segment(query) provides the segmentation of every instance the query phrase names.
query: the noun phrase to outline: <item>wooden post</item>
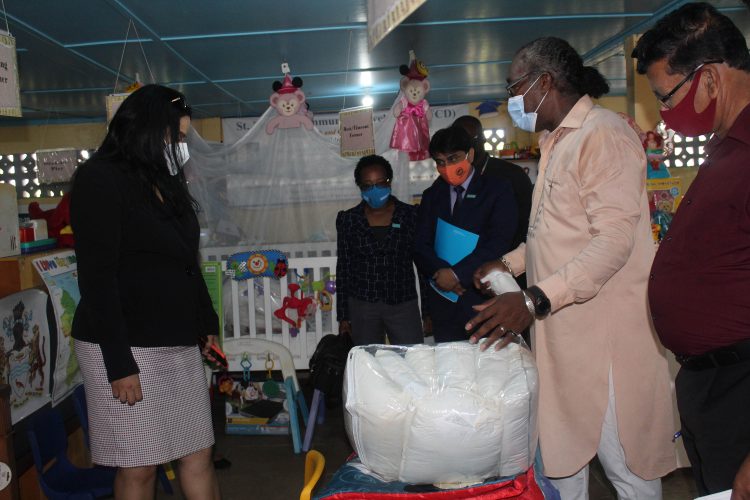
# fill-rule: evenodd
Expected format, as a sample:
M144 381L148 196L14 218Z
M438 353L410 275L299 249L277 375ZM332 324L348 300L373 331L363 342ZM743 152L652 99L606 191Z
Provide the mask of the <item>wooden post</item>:
M5 383L0 386L0 461L8 465L12 472L13 476L10 484L0 491L0 500L19 500L18 480L13 447L12 428L9 400L10 394L10 387Z

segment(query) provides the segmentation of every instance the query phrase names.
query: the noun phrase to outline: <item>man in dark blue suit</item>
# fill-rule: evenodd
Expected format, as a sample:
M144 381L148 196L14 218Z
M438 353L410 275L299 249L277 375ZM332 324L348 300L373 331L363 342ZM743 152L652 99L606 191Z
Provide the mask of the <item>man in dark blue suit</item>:
M467 340L469 336L463 325L477 313L471 307L485 301L473 285L473 272L488 259L495 259L509 250L518 222L518 211L511 184L505 180L480 175L473 168L474 151L471 137L462 127L453 126L436 132L430 143L430 155L435 161L440 176L423 194L417 217L417 225L415 247L415 261L420 272L440 290L457 294L459 299L454 303L428 286L427 297L436 342ZM475 248L466 256L452 265L438 256L434 246L438 219L479 236Z

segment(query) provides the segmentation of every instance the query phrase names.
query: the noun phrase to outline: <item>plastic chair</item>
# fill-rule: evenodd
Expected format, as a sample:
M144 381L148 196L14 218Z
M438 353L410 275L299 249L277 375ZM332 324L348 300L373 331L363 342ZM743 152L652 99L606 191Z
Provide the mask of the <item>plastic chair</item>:
M242 354L248 354L251 358L261 356L273 355L274 363L278 361L285 382L287 397L287 404L290 417L290 432L292 436L294 452L300 454L302 442L297 413L297 407L301 414L304 425L308 426L308 408L296 376L296 372L292 355L284 345L266 340L260 339L243 337L245 338L228 338L224 340L223 347L224 352L227 356L229 371L243 371L241 364Z
M97 466L90 468L79 468L72 464L67 457L67 433L60 413L54 408L40 410L30 418L27 432L39 482L45 495L51 500L88 500L112 495L116 468ZM51 466L45 470L45 466L53 461Z
M323 472L325 464L325 458L321 453L315 450L311 450L306 453L304 480L304 486L300 495L300 500L310 500L313 491Z
M73 401L75 410L80 422L81 427L83 431L87 448L90 448L89 427L88 413L84 385L78 385L73 392ZM157 478L165 493L172 496L174 493L170 480L174 478L174 473L171 468L171 464L165 464L164 466L160 465L157 468Z

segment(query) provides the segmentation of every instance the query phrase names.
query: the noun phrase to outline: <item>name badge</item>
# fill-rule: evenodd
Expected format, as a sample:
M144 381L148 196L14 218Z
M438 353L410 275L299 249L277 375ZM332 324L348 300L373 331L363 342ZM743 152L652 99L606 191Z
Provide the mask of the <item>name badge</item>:
M471 199L472 199L476 198L476 194L468 194L467 193L466 198Z
M399 228L402 226L398 223L392 223L391 227L395 228Z

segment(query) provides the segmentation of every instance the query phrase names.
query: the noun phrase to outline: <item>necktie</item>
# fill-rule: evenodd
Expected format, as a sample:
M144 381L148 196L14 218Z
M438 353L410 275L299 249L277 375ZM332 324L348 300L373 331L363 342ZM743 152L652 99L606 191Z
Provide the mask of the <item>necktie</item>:
M452 215L455 215L462 203L463 199L463 193L465 190L464 186L459 185L453 187L456 197L452 209Z

